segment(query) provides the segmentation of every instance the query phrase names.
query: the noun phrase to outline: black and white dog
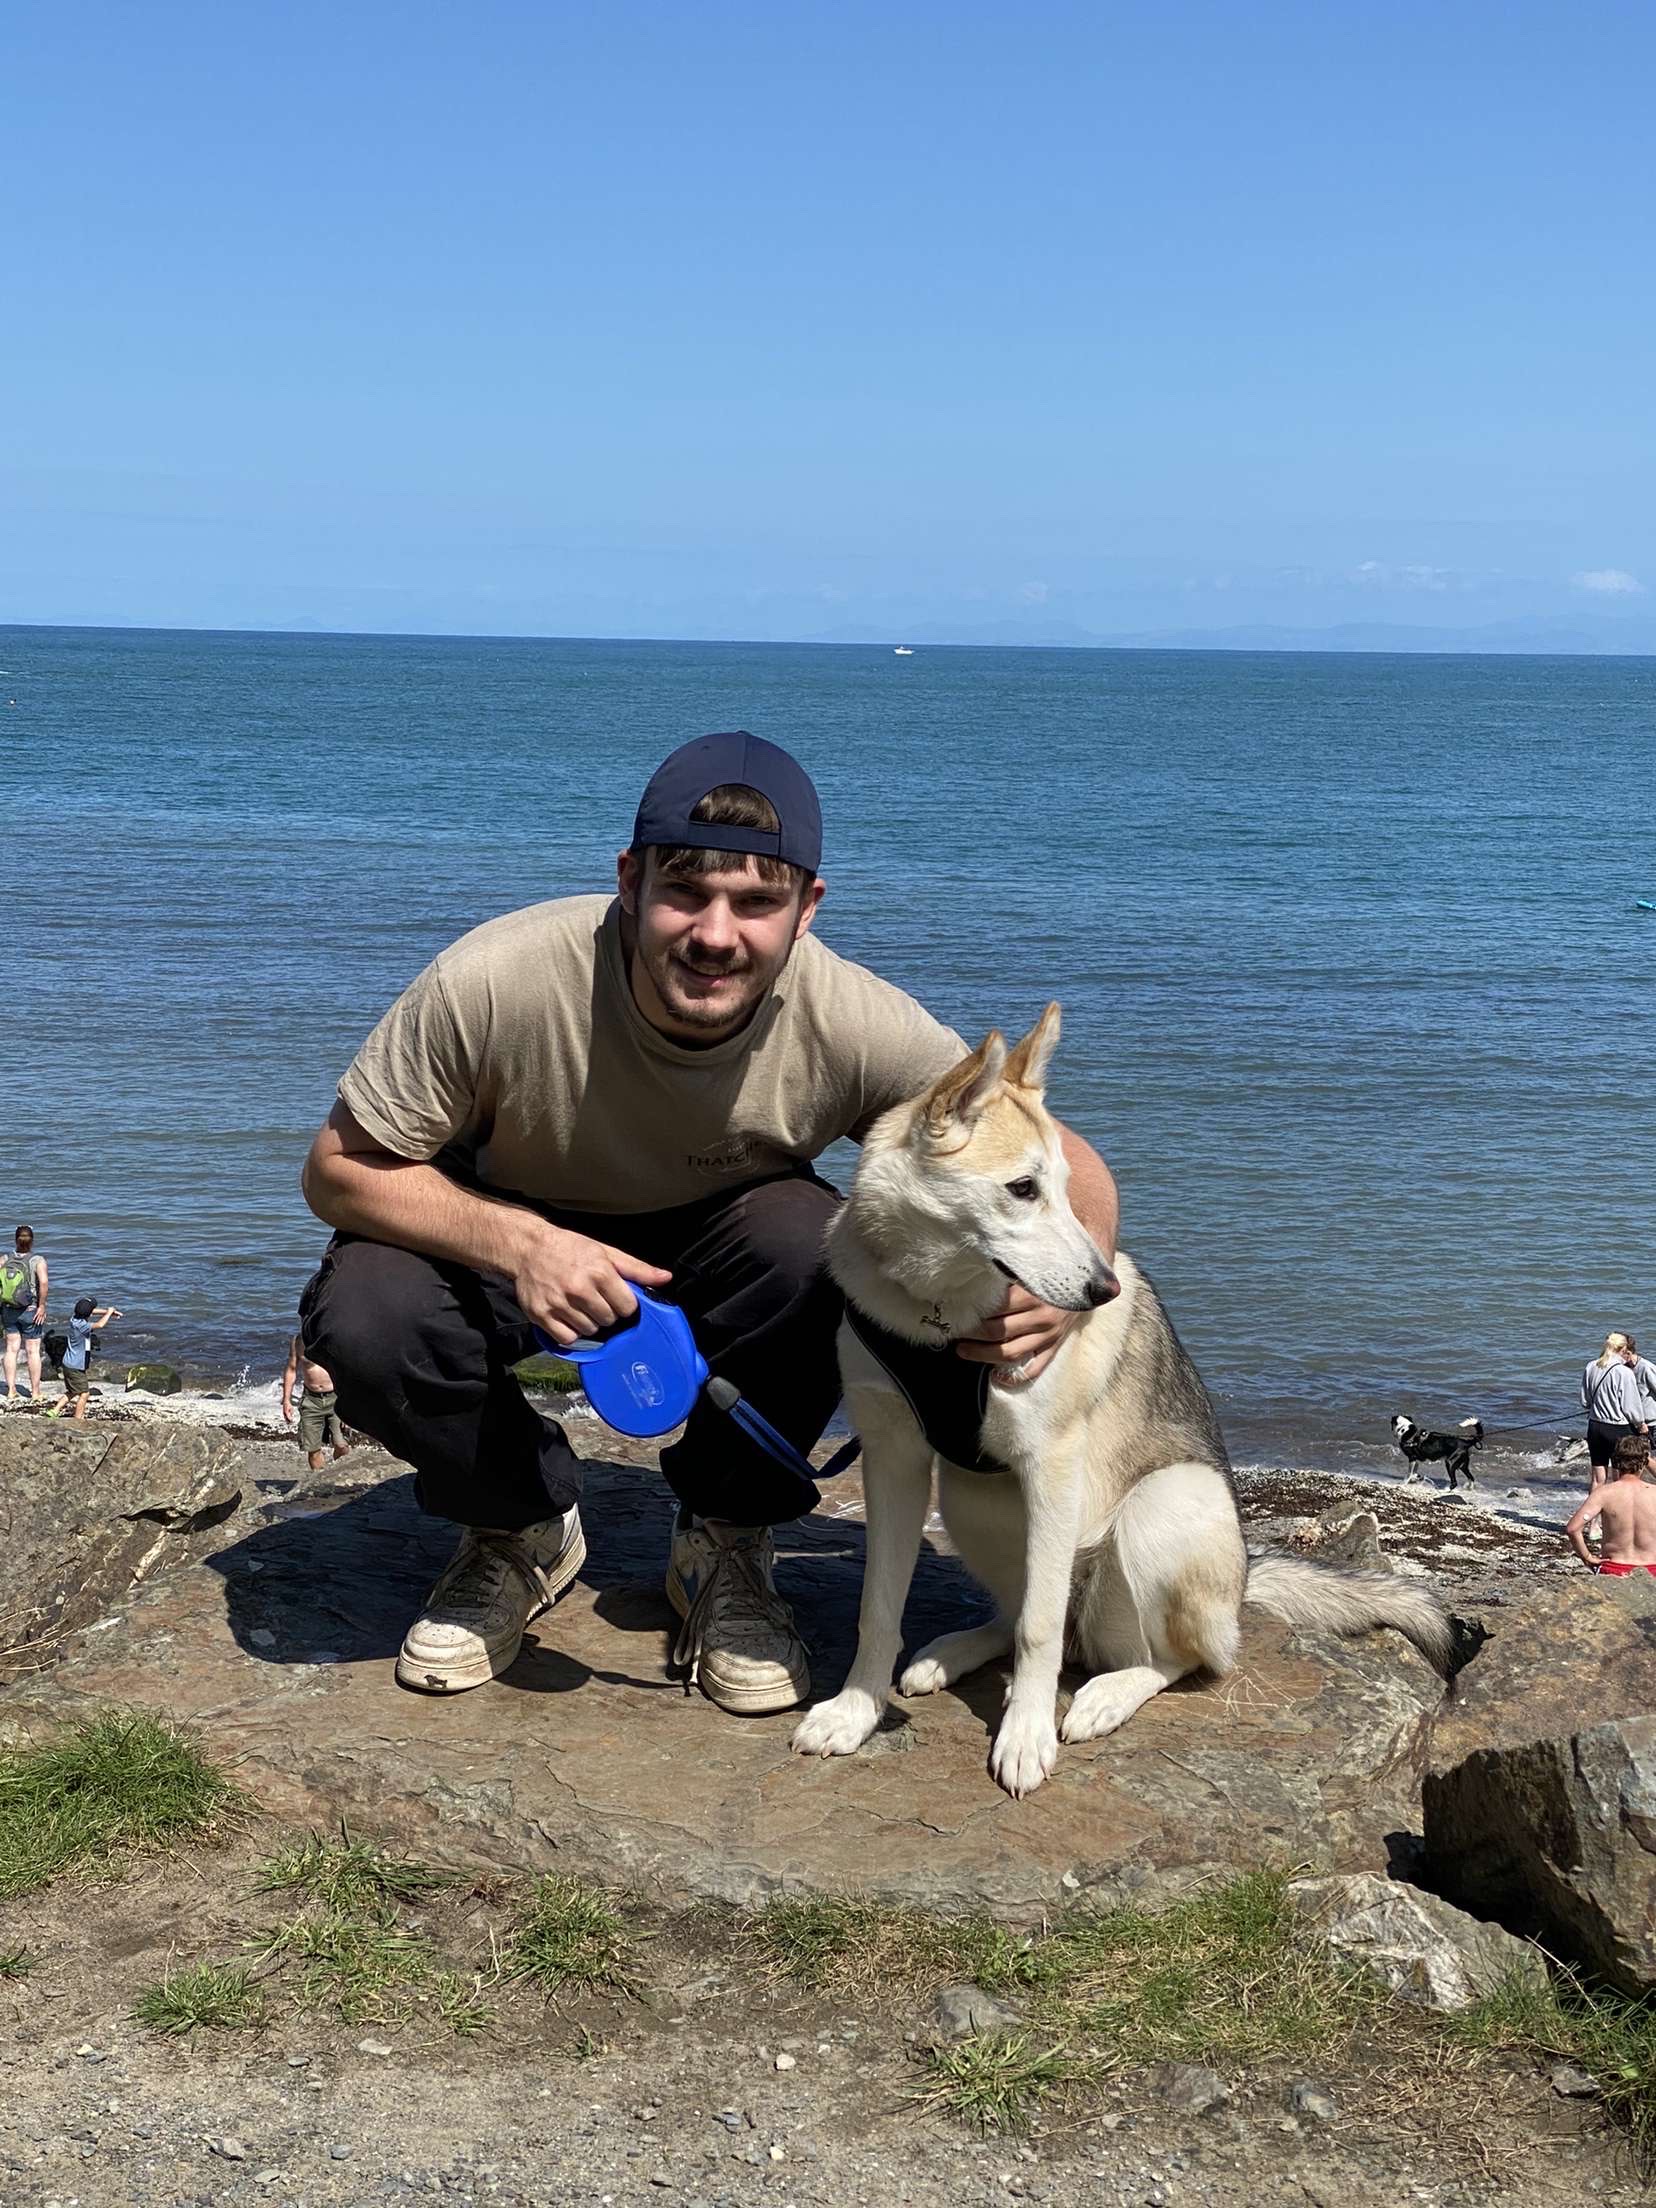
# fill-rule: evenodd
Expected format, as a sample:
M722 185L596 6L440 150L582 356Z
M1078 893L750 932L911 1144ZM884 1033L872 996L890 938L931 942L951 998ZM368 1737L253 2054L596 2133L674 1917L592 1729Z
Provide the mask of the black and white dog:
M1484 1431L1481 1421L1474 1419L1463 1420L1457 1433L1435 1432L1423 1428L1402 1413L1393 1415L1391 1426L1395 1444L1409 1462L1411 1478L1421 1463L1440 1460L1445 1464L1450 1492L1456 1488L1461 1477L1470 1485L1476 1484L1471 1468L1471 1451L1482 1444Z

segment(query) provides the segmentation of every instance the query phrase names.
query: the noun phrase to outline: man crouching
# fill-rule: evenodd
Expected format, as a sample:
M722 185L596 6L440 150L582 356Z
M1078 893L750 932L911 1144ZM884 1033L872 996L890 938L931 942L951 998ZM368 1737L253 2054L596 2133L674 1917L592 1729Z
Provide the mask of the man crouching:
M465 1528L453 1561L403 1641L396 1676L412 1689L449 1694L497 1677L515 1658L525 1627L573 1581L583 1560L579 1460L562 1430L531 1407L510 1368L537 1348L535 1328L564 1346L634 1314L637 1287L668 1290L687 1315L703 1357L803 1453L819 1439L840 1393L835 1346L841 1298L822 1268L822 1239L839 1200L813 1161L959 1062L966 1046L906 994L832 953L811 932L824 893L818 796L800 765L778 747L741 732L699 738L673 754L649 781L618 869L618 895L563 898L488 921L441 954L393 1005L347 1072L303 1170L307 1201L338 1232L301 1303L302 1348L334 1376L342 1416L414 1467L421 1506ZM726 1710L758 1714L792 1708L810 1694L807 1652L773 1581L773 1528L815 1507L816 1485L778 1463L704 1400L659 1461L677 1501L665 1590L685 1624L677 1655L707 1696ZM1035 1378L1075 1320L1015 1285L958 1354ZM1074 1207L1107 1256L1115 1247L1115 1187L1101 1159L1066 1133Z

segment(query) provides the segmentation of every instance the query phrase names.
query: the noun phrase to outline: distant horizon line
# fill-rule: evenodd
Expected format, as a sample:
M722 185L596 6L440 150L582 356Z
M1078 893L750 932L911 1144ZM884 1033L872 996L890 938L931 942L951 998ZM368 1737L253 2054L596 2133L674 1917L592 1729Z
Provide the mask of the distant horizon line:
M1480 646L1462 641L1433 644L1431 627L1399 624L1345 623L1308 631L1286 624L1239 625L1228 632L1177 632L1122 637L972 640L927 638L923 629L913 630L910 651L999 651L1159 653L1214 656L1245 655L1361 657L1576 658L1656 659L1656 645L1628 649L1590 644ZM716 637L534 631L485 631L333 627L323 623L230 625L212 623L0 620L0 632L51 632L265 638L306 642L324 638L342 641L413 642L622 644L747 649L898 650L891 636ZM1348 638L1362 632L1412 639L1408 642L1258 642L1262 636ZM1490 625L1489 634L1521 627L1519 621Z

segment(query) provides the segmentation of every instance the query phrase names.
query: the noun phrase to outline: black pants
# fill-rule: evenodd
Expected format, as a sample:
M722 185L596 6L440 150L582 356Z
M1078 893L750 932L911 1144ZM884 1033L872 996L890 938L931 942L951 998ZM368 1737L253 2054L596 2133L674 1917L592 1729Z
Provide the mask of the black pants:
M580 1461L561 1429L533 1409L510 1368L540 1347L505 1278L340 1233L300 1299L303 1346L334 1378L342 1416L414 1467L421 1507L464 1524L516 1529L567 1509L580 1496ZM662 1212L618 1217L548 1212L549 1219L673 1271L670 1294L684 1309L712 1373L727 1377L803 1453L819 1439L840 1395L834 1343L842 1300L822 1266L822 1239L840 1199L828 1185L804 1173L773 1179ZM660 1460L675 1495L695 1513L741 1524L781 1524L815 1507L817 1487L779 1464L704 1401Z
M1640 1429L1630 1422L1605 1422L1588 1417L1587 1436L1590 1465L1594 1468L1609 1468L1616 1443L1625 1436L1639 1434Z

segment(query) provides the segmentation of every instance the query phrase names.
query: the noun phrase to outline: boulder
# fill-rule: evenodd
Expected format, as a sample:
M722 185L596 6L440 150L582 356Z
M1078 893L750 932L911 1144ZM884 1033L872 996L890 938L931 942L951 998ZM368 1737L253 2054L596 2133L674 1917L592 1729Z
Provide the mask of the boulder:
M1382 1548L1377 1514L1370 1509L1344 1514L1332 1514L1319 1522L1316 1535L1306 1546L1318 1562L1345 1568L1385 1570L1390 1566Z
M1255 1520L1246 1527L1251 1550L1268 1546L1311 1557L1319 1563L1339 1568L1390 1570L1393 1564L1383 1549L1378 1518L1374 1510L1334 1509L1320 1516L1301 1515Z
M1464 1675L1455 1701L1432 1727L1422 1792L1426 1873L1443 1892L1543 1937L1549 1947L1637 1995L1656 1988L1656 1583L1648 1575L1602 1580L1584 1575L1533 1597L1505 1619Z
M1554 1949L1585 1964L1630 1995L1656 1992L1656 1715L1616 1720L1570 1735L1474 1753L1434 1787L1425 1825L1435 1860L1454 1847L1465 1851L1456 1881L1464 1892L1474 1867L1486 1877L1491 1904L1505 1904L1505 1913L1533 1921Z
M7 1538L0 1546L0 1683L50 1662L74 1633L164 1561L191 1555L188 1537L207 1536L234 1513L240 1501L236 1446L220 1432L172 1427L70 1428L14 1419L0 1426L0 1492L5 1498Z
M1367 1872L1327 1878L1294 1880L1288 1890L1291 1904L1310 1930L1342 1956L1361 1963L1401 1998L1443 2014L1468 2008L1514 1977L1542 1989L1546 1982L1546 1967L1537 1949L1503 1930L1463 1914L1433 1894Z
M125 1384L127 1391L139 1390L158 1395L172 1395L182 1392L183 1385L182 1378L175 1368L160 1362L146 1362L128 1366Z

